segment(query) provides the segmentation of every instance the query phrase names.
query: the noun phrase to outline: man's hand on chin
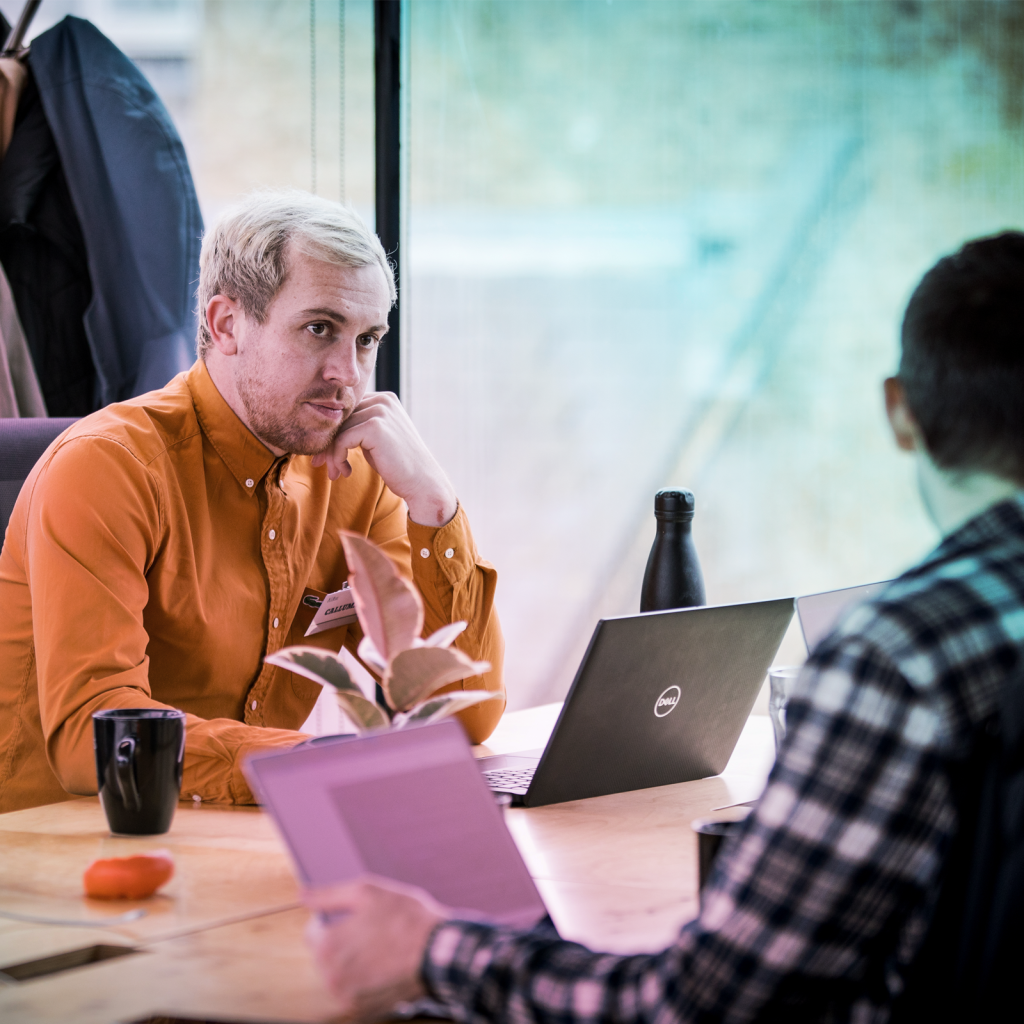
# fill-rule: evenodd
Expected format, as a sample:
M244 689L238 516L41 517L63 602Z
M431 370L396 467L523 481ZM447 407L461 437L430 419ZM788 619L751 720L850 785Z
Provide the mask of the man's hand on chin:
M426 446L398 398L390 392L369 393L346 419L332 447L325 453L312 457L313 466L326 465L331 480L350 476L349 450L360 446L369 464L380 476L391 491L406 502L411 518L418 524L435 528L443 526L455 516L458 506L455 491L444 472Z
M307 892L303 899L312 911L342 916L325 924L315 913L307 928L307 939L320 970L345 1017L362 1023L385 1018L397 1004L412 1001L427 995L421 977L421 966L428 941L435 927L447 917L443 909L424 891L386 879L367 876L366 880Z

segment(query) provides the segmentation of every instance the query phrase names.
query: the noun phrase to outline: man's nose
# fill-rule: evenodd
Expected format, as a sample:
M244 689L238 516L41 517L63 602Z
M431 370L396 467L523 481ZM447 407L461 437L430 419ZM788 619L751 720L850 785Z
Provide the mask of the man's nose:
M344 386L353 386L359 382L359 367L355 339L344 339L338 344L331 347L324 368L323 375L325 380L334 381Z

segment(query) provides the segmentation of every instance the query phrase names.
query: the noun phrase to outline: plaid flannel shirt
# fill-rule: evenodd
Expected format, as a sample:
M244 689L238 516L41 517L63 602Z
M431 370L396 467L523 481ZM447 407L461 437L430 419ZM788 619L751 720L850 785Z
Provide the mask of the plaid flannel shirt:
M422 975L432 996L459 1021L539 1021L552 1023L742 1021L768 1017L884 1021L928 926L956 816L941 761L965 754L973 731L994 708L998 687L1024 651L1024 501L1020 495L991 507L944 540L934 552L875 599L851 611L810 657L787 708L788 733L763 794L741 832L723 847L705 893L699 918L684 926L674 944L656 955L604 955L559 939L549 925L526 932L465 922L448 922L436 928L423 961Z

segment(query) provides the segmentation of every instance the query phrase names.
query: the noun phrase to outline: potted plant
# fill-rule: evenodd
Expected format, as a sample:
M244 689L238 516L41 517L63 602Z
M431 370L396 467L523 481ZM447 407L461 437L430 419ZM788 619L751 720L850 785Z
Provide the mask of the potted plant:
M332 688L339 705L359 734L381 729L395 729L439 720L483 701L499 698L500 693L484 690L458 691L430 696L443 685L490 670L490 662L475 661L450 645L468 624L457 621L438 630L424 640L421 636L424 622L423 604L417 590L397 572L390 558L375 544L358 534L344 531L342 537L356 613L364 635L358 647L359 658L377 673L390 712L365 696L353 681L337 653L304 644L285 648L266 657L267 662Z

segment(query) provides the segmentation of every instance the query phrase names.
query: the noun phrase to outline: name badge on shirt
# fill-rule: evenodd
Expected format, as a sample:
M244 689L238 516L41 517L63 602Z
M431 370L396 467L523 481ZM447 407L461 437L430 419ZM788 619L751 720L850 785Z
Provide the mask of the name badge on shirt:
M311 636L357 620L354 597L346 582L340 590L327 595L322 601L310 625L304 635ZM309 594L303 601L311 604L316 598Z

